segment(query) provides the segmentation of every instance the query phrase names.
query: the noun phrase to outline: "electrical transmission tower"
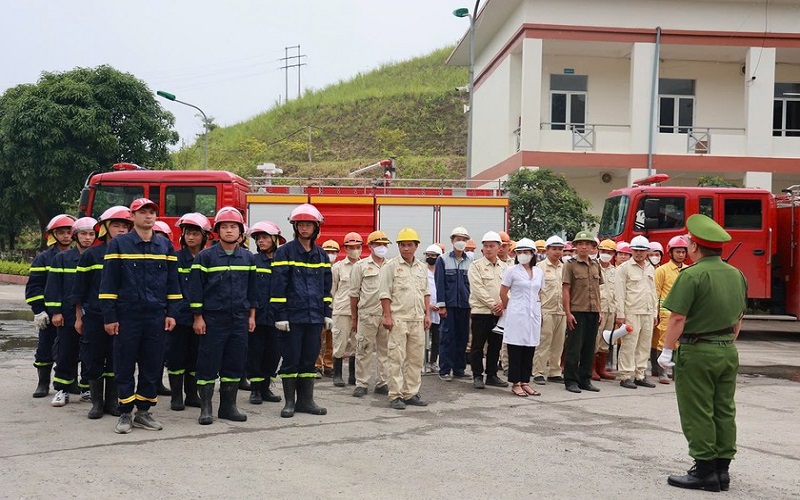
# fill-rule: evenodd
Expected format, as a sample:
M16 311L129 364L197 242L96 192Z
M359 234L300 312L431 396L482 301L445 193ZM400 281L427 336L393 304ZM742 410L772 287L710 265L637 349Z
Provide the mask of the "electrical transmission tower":
M285 57L278 60L283 61L283 66L279 67L285 71L285 95L284 100L288 103L289 73L289 69L297 67L297 97L301 97L301 67L308 64L301 62L301 59L308 56L301 54L299 43L298 45L285 47ZM290 51L297 51L293 56L289 54Z

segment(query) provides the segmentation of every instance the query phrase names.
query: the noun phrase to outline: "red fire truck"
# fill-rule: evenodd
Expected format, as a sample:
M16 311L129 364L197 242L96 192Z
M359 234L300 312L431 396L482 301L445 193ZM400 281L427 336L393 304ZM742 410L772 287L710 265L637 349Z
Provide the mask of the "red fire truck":
M777 197L765 189L667 186L660 185L670 179L667 175L657 174L635 182L633 186L615 190L607 195L600 223L599 237L628 242L636 235L643 235L666 246L670 238L686 233L685 222L688 216L699 213L712 217L732 235L732 241L724 246L722 256L727 262L741 270L748 280L748 296L754 306L770 309L773 314L789 314L800 318L800 253L798 249L798 224L800 220L800 185L786 190L787 194Z
M248 221L270 220L278 224L286 236L291 237L291 228L287 220L291 210L299 204L312 202L326 217L319 240L333 239L340 243L347 232L356 231L364 236L377 229L383 230L391 239L402 227L412 227L417 230L425 246L437 241L449 241L449 231L455 226L466 226L477 239L488 230L507 231L508 198L499 187L477 189L461 187L465 181L439 181L440 187L430 187L431 181L421 182L429 187L413 186L420 184L386 175L380 180L350 178L302 179L261 177L250 181L226 171L160 171L143 169L133 164L116 164L112 172L94 174L89 177L81 194L79 212L96 217L112 205L129 205L132 200L144 196L159 204L159 217L172 227L180 216L188 212L200 212L212 219L217 210L223 206L233 206L242 211ZM384 167L393 174L394 162L386 160L377 164ZM175 230L173 240L177 247L179 235Z

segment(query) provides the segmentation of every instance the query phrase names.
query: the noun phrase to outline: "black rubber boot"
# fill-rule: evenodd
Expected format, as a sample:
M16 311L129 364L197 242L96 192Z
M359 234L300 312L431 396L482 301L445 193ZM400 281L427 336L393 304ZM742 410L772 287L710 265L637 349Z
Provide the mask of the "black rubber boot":
M246 391L250 391L252 385L248 379L244 377L242 377L239 382L238 385L238 389L241 390Z
M92 407L88 413L88 419L98 419L102 418L104 411L104 383L102 378L98 380L90 380L89 384L91 396Z
M197 381L194 375L187 372L184 375L184 386L185 398L184 402L185 406L198 408L202 405L198 394Z
M170 396L171 394L171 390L164 385L163 382L163 377L165 369L166 368L162 366L161 375L159 379L158 389L157 391L158 395L166 396Z
M32 396L35 398L41 398L46 396L49 394L49 390L53 365L49 365L45 366L37 366L38 378L38 383L36 388Z
M658 363L658 359L660 355L660 351L654 348L650 348L650 353L651 375L654 377L659 377L661 373L660 372L660 366Z
M279 402L282 400L281 396L273 393L270 388L271 382L268 378L261 383L261 396L263 401L268 402Z
M729 468L731 459L724 459L718 458L715 463L720 485L720 489L723 491L729 491L730 481Z
M295 410L295 402L297 383L297 378L283 378L282 383L285 401L285 405L280 414L282 418L290 418L294 416Z
M348 385L356 385L356 356L350 356L348 360L348 370L349 374L348 379Z
M218 411L218 417L221 419L231 420L232 421L243 422L247 420L247 415L239 411L236 405L236 400L239 389L240 382L223 382L220 386L220 403Z
M716 467L716 461L704 461L696 460L694 465L686 474L681 476L671 474L668 478L668 484L681 488L692 489L697 489L715 492L719 492L721 488Z
M263 403L262 394L262 386L261 382L251 382L251 390L249 400L250 404L259 405Z
M183 394L184 374L172 375L168 375L170 387L171 397L170 408L174 411L181 411L185 409L185 406L183 398Z
M214 383L199 386L199 398L201 402L200 406L201 410L200 416L197 422L201 425L208 425L213 423L212 408L212 400L214 392Z
M342 377L343 365L343 358L334 358L333 375L333 385L337 387L343 387L346 385Z
M326 408L317 406L313 399L314 385L314 379L306 377L298 379L297 388L297 401L295 409L296 412L312 414L313 415L323 415L327 414Z
M116 417L120 417L120 412L118 408L118 401L117 386L113 377L104 377L105 388L104 393L105 394L104 403L104 412Z

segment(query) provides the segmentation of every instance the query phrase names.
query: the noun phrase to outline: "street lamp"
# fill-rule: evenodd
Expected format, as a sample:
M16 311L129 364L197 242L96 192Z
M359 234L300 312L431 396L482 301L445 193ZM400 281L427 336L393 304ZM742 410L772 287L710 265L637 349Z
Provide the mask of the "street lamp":
M468 8L460 8L453 11L453 15L460 18L468 17L469 21L469 45L470 61L469 65L468 102L469 111L468 122L467 166L466 176L469 180L472 176L472 157L473 125L474 75L475 53L475 16L477 12L480 0L476 0L472 15Z
M204 159L203 170L207 170L208 158L208 149L209 123L206 114L197 106L190 103L178 100L174 94L164 91L158 90L156 94L169 100L189 106L199 111L203 117L204 121L205 134L204 155Z

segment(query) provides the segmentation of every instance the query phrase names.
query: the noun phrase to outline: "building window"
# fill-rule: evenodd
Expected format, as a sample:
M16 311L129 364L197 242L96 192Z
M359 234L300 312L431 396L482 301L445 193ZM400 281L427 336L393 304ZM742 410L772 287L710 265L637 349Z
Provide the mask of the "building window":
M780 137L800 137L800 83L775 83L775 96L773 110L773 136Z
M689 133L693 127L695 91L695 80L660 78L659 83L659 133Z
M728 229L761 229L762 225L762 209L761 200L757 199L726 199L724 202L724 227Z
M583 126L586 122L587 84L588 75L574 75L552 74L550 78L551 104L551 130L576 130L583 132Z

